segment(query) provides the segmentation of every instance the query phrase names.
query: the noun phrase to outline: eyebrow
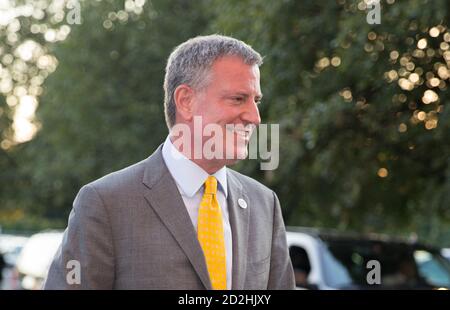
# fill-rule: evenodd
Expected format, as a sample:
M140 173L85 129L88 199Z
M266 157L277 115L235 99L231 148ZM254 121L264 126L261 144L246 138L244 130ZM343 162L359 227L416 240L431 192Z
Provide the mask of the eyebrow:
M244 92L224 92L223 95L226 96L241 96L247 98L249 97L249 94ZM261 100L263 98L263 94L259 94L254 97L258 100Z

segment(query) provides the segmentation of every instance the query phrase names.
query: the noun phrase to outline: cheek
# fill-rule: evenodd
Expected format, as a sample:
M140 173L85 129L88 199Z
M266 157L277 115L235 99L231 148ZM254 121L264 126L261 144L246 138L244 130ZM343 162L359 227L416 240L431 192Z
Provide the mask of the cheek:
M201 112L203 117L203 120L208 123L216 123L220 125L222 124L226 124L228 120L227 113L226 109L219 107L215 107L209 106L211 107L206 108Z
M235 124L240 117L241 112L242 108L238 105L224 105L218 112L218 118L220 118L224 123Z
M237 105L231 105L230 103L221 101L206 100L200 104L196 108L195 115L202 116L203 125L213 123L223 126L227 124L233 124L238 123L239 116L241 112L241 108Z

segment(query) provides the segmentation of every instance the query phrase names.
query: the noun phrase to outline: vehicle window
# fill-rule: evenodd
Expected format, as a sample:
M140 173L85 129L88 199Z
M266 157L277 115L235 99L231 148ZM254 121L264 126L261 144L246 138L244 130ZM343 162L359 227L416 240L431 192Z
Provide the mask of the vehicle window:
M326 240L327 250L323 255L325 278L328 285L337 288L365 287L378 288L421 289L437 287L450 287L450 268L444 258L440 255L431 253L427 250L415 248L411 245L399 243L395 243L361 240L335 240ZM381 283L379 286L367 284L367 275L370 270L366 267L369 260L377 260L380 264L381 269L380 274Z
M336 288L343 288L351 286L354 282L350 273L350 269L352 269L345 265L345 259L341 259L342 257L339 258L335 256L330 252L326 251L322 252L322 257L325 281L328 286Z
M450 268L448 262L440 256L431 253L427 251L422 250L418 250L414 252L414 258L417 264L420 276L424 278L427 282L435 286L450 287Z
M301 287L307 287L308 283L307 279L311 269L310 262L308 255L306 251L303 247L297 246L292 246L289 248L289 252L293 267L295 276L296 286Z

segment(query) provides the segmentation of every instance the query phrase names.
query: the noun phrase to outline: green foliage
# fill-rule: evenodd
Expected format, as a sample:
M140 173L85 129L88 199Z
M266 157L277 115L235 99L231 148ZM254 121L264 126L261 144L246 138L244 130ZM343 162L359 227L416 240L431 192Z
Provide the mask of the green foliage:
M174 46L203 30L205 23L204 16L198 12L200 2L195 5L189 1L153 1L145 6L142 14L130 14L125 18L119 1L103 1L84 5L82 24L74 26L68 39L53 50L59 62L58 70L49 77L37 116L42 125L41 131L26 147L26 163L23 167L24 174L30 178L32 187L37 186L40 190L34 190L30 206L34 211L49 217L66 217L79 187L106 174L141 160L150 155L168 134L164 120L162 87L166 60Z
M446 1L407 1L390 4L383 3L381 25L369 25L366 21L366 11L357 8L358 1L272 1L216 1L213 30L235 36L252 44L265 55L265 63L262 68L262 84L265 95L262 112L264 122L280 123L280 168L274 172L262 175L255 165L246 172L256 175L279 193L289 223L310 226L316 225L364 231L420 231L421 236L435 240L440 232L448 230L450 218L450 167L449 111L445 104L448 98L447 81L443 79L444 87L436 90L440 98L438 102L426 105L420 99L428 88L427 79L411 91L403 90L395 81L388 81L386 74L392 70L400 72L403 55L424 73L431 71L436 77L436 63L446 64L443 50L438 50L446 29L442 22L448 19ZM432 57L413 57L418 40L425 37L436 51ZM437 127L431 130L425 128L425 122L419 122L412 115L424 110L432 121L437 119ZM443 30L437 39L427 34L430 28L440 24ZM400 54L394 61L391 57L392 50ZM380 177L383 173L382 167L388 171L387 177ZM406 70L405 78L411 73Z
M399 232L416 232L425 239L447 243L450 224L450 155L448 89L443 67L449 68L450 54L442 43L450 41L447 27L448 5L445 0L382 1L381 25L369 25L366 21L367 10L357 0L321 1L212 0L208 1L159 0L147 1L142 13L124 13L122 0L83 2L82 25L72 25L68 40L48 47L58 60L58 68L46 81L37 116L43 127L32 141L10 149L0 156L0 167L6 167L0 176L0 194L2 206L17 207L50 219L65 219L78 189L91 180L145 158L162 142L167 133L164 121L162 86L165 62L171 50L186 39L196 35L216 32L234 36L248 42L265 56L261 82L265 100L260 108L264 123L280 123L280 164L277 170L263 172L256 161L244 161L236 167L273 188L280 198L288 224L331 227L346 230ZM433 90L439 99L425 105L423 98L426 90ZM4 133L11 124L0 116L0 128ZM420 39L427 39L427 48L417 48ZM438 27L439 36L430 36L431 27ZM439 79L440 86L430 84L433 77ZM416 83L405 81L413 81L413 72L419 77Z

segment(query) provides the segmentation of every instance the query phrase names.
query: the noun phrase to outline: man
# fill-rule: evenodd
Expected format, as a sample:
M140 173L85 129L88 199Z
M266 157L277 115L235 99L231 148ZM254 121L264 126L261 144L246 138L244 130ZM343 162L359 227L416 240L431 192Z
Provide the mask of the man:
M226 167L246 155L248 142L253 128L260 123L258 104L261 98L259 67L262 63L261 56L245 43L229 37L212 35L190 39L176 48L169 57L164 84L166 121L170 132L165 142L148 158L134 165L106 176L83 187L76 197L62 245L53 260L45 285L45 289L294 289L293 269L289 258L280 206L275 193L259 183ZM207 154L208 137L202 134L211 125L215 126L216 147L210 148L214 156Z

